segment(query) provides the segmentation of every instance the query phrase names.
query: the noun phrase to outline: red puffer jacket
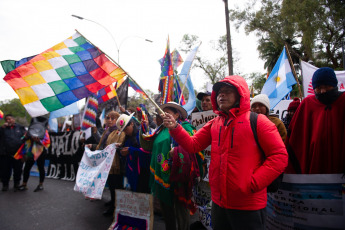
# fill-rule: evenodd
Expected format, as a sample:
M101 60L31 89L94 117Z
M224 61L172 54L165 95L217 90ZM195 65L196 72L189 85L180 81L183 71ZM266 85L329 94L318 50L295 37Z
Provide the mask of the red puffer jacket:
M221 82L228 82L236 87L240 95L240 104L239 108L231 108L228 116L217 109L216 92L213 91L211 96L214 112L220 115L209 122L192 137L180 126L170 131L171 136L187 151L191 153L201 151L211 144L211 160L209 170L209 179L212 201L221 207L229 209L250 210L258 210L266 207L267 199L266 187L279 175L283 172L288 162L288 158L287 151L276 127L265 115L258 115L257 126L257 133L259 142L266 155L266 160L263 162L262 154L258 148L251 129L249 117L250 113L250 95L248 87L244 79L239 76L228 76Z

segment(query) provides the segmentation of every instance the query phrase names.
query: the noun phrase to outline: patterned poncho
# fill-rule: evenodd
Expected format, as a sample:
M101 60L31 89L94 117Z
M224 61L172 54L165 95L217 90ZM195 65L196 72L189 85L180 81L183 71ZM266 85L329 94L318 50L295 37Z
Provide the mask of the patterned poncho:
M171 171L173 164L172 158L170 158L169 153L172 147L172 139L167 128L163 128L154 140L150 168L151 174L150 181L150 185L153 195L168 205L172 205L175 190L182 186L178 181L173 183L170 181ZM182 123L182 127L191 135L193 135L195 128L186 121ZM196 156L198 162L198 166L201 174L202 174L202 163L203 157L202 153L197 153ZM179 201L184 200L179 197L178 198ZM180 163L184 160L182 159L178 162ZM181 170L183 166L180 164ZM189 200L188 196L185 198Z

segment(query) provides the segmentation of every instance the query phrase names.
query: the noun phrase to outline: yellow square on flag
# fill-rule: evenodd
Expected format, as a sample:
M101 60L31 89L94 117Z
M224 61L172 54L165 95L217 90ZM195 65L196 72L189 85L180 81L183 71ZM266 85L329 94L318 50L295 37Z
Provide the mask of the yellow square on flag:
M45 60L41 60L43 61L40 61L32 63L38 71L38 72L42 72L48 70L53 69L53 68L49 62Z
M29 87L24 87L26 88L21 88L14 91L18 94L18 95L22 104L24 105L39 100L39 99L34 91Z
M34 73L34 74L24 77L23 78L28 84L32 86L32 85L36 85L46 83L46 82L42 76L38 73Z
M51 52L42 53L42 57L43 55L47 61L48 60L56 57L60 57L61 55L54 51L49 51Z
M64 42L62 42L52 47L53 50L58 50L62 49L67 48L67 47Z

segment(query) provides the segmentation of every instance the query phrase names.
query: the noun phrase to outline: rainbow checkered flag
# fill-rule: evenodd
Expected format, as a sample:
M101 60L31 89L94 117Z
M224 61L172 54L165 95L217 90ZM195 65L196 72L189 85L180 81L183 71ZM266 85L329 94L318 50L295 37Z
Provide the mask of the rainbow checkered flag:
M32 117L37 117L62 108L75 102L91 95L122 78L126 75L125 71L111 61L96 47L87 41L83 36L76 32L73 36L34 57L5 75L4 79L13 89L17 94L21 102L25 108Z
M86 104L85 107L82 120L81 130L84 131L89 128L92 127L96 127L96 118L98 107L98 100L96 96L95 95L91 95L88 99Z
M111 83L110 85L105 87L105 88L99 90L97 94L98 102L98 104L100 104L113 98L118 95L117 94L116 91L113 85Z

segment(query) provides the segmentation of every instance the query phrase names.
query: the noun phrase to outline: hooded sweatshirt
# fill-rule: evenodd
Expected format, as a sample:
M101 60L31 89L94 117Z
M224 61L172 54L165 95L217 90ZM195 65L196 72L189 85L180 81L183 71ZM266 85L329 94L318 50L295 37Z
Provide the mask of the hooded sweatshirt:
M250 125L250 93L247 85L244 79L239 76L229 76L220 82L226 82L235 86L240 96L238 107L230 109L228 114L218 110L218 105L216 100L217 92L213 91L211 97L214 112L219 116L210 121L191 138L180 126L170 131L171 136L187 151L191 153L201 151L211 144L211 160L209 170L209 179L212 201L222 208L244 210L258 210L266 207L267 199L266 187L277 177L283 172L288 162L288 156L283 142L274 124L264 115L259 115L257 122L257 133L259 142L266 156L264 160L255 140Z

